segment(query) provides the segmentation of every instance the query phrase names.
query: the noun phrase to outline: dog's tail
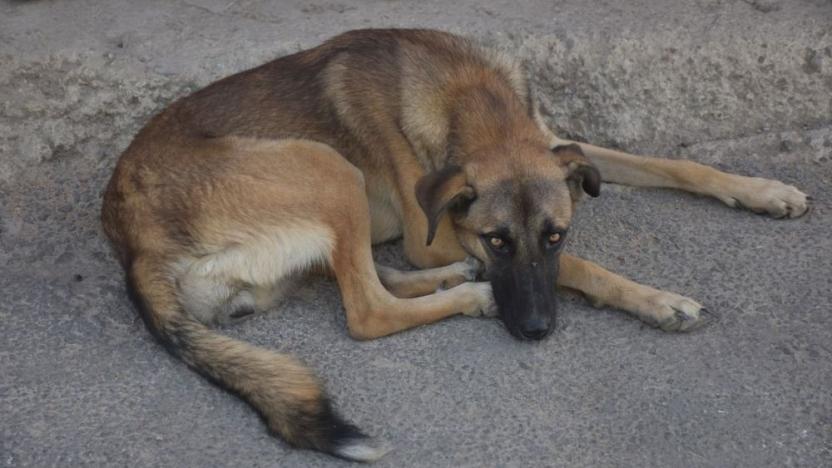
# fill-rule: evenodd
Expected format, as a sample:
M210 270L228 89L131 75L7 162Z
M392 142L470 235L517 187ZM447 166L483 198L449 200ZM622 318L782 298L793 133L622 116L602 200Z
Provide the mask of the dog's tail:
M127 280L131 295L149 329L171 352L207 378L241 397L254 407L263 417L270 430L280 435L293 446L318 450L355 461L373 461L384 455L388 450L344 420L334 411L320 383L311 370L292 357L248 344L217 333L188 315L179 303L173 281L158 262L147 261L140 258L133 261L128 271Z

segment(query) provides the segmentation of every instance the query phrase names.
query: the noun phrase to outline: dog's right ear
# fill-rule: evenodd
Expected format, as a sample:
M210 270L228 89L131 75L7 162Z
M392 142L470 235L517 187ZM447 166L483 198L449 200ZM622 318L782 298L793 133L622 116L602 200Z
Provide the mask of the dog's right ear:
M579 145L573 144L555 146L551 151L560 159L561 163L565 168L567 172L567 180L579 185L583 191L592 197L600 196L601 176L597 168L587 159Z
M426 245L430 245L434 238L441 217L451 205L467 200L471 201L475 196L474 188L467 184L466 175L462 167L455 165L449 165L441 169L424 175L416 184L416 197L419 204L428 219L428 229Z

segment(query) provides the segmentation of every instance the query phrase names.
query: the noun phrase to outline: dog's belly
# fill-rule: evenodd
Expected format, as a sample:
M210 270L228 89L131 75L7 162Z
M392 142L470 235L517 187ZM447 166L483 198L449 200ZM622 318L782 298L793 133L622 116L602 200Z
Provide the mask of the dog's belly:
M390 199L377 196L368 196L371 221L371 240L372 244L376 244L398 238L402 235L402 224L401 217Z

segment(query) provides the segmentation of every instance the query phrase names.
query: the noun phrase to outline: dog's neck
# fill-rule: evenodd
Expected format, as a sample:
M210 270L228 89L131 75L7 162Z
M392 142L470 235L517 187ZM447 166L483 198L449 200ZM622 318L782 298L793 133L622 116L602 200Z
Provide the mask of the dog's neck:
M450 97L450 112L448 141L449 155L455 163L462 164L486 150L503 149L508 157L515 142L526 140L545 142L545 138L533 119L526 103L506 84L492 81L491 83L481 83L459 86Z

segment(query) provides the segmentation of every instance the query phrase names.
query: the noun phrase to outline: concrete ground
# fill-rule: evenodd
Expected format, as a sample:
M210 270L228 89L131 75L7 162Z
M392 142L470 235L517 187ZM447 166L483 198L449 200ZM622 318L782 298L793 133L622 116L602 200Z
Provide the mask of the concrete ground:
M281 310L223 330L234 337L297 354L320 372L343 414L396 447L378 466L807 466L829 466L832 455L832 197L832 4L827 0L556 0L508 1L205 0L7 1L0 3L0 411L0 466L344 466L348 464L310 451L295 451L271 436L247 405L209 384L165 353L151 338L128 303L118 267L99 229L100 194L119 154L149 116L177 96L227 74L314 44L343 30L373 26L430 26L467 34L526 58L552 125L571 136L632 151L689 158L735 172L782 179L815 196L813 212L797 220L779 221L728 208L716 201L676 192L605 186L601 198L584 202L569 249L640 281L691 296L723 316L719 323L688 335L664 334L614 310L595 310L575 295L563 298L559 330L544 343L516 342L495 320L459 318L364 344L348 338L336 285L322 280L305 284ZM402 264L396 244L378 250L383 262Z

